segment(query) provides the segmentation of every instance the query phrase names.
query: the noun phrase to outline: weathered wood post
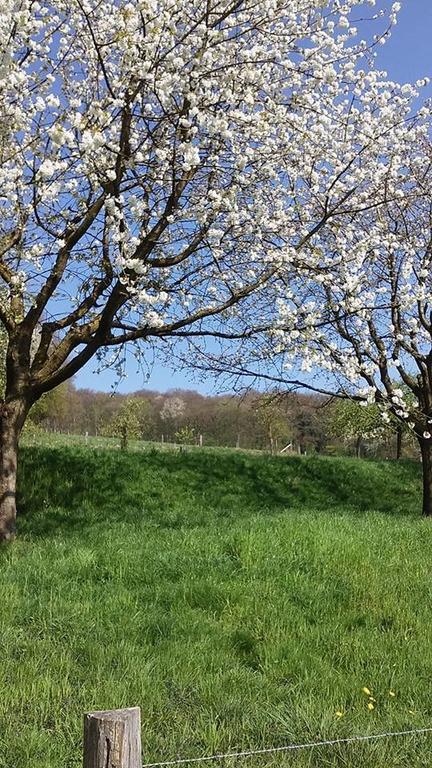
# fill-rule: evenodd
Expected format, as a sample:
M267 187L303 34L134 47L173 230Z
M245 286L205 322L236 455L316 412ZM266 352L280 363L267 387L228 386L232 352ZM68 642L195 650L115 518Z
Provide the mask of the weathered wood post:
M134 708L106 711L98 711L85 714L84 719L84 751L83 768L142 768L140 708Z

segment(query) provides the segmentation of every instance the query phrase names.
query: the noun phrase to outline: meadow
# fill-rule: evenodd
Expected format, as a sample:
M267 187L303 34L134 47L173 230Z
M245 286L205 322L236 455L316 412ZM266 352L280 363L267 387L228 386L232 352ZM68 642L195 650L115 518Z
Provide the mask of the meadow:
M142 709L144 762L427 726L432 725L431 561L432 523L420 518L421 469L416 463L309 457L272 457L225 450L162 451L151 449L124 452L98 446L60 444L26 446L22 449L19 490L20 526L17 542L0 550L0 768L79 768L83 711L139 705ZM317 767L372 765L376 768L424 766L431 764L431 735L314 749L302 752L244 759L237 765Z

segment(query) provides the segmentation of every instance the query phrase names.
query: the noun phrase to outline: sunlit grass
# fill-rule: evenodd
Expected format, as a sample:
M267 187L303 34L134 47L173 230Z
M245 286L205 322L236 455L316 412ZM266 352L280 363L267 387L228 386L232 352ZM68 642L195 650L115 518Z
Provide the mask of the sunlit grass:
M1 768L79 768L81 757L81 720L83 711L137 705L142 706L144 762L254 747L431 725L432 719L431 575L432 527L420 517L420 472L415 464L332 459L255 457L237 452L197 451L186 453L95 451L77 447L25 449L20 486L20 540L0 552L0 764ZM254 765L319 766L427 766L430 762L432 737L417 737L253 759ZM365 686L376 701L372 710Z

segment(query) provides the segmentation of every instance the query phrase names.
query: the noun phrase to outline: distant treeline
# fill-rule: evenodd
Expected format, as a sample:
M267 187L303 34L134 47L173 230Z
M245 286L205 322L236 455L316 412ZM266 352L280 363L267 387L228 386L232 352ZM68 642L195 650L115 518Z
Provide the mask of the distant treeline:
M141 390L129 395L108 393L76 388L73 382L68 382L42 398L31 411L31 428L54 432L124 437L161 442L199 444L265 450L276 452L283 450L301 453L342 453L396 458L402 455L416 456L416 450L408 434L397 433L393 427L384 425L375 407L362 408L355 403L335 400L330 402L325 398L308 394L264 394L253 391L240 395L201 395L195 391L175 389L164 393L148 390Z

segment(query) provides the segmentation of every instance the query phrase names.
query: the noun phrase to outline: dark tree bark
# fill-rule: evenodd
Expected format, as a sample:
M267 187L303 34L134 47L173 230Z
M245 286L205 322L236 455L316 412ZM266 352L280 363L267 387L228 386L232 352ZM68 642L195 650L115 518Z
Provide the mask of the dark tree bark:
M422 459L423 487L423 516L428 517L432 517L432 439L419 438L420 447Z
M7 400L1 407L0 424L0 541L12 540L15 536L16 530L16 488L18 441L29 407L24 399Z

